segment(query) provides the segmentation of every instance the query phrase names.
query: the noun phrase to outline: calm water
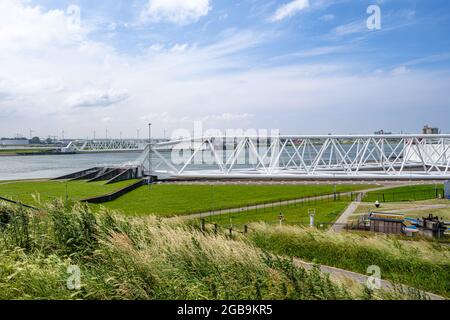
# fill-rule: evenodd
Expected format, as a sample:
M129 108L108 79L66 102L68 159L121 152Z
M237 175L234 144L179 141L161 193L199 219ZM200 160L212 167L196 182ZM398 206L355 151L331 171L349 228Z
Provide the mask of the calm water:
M106 153L86 154L64 155L23 156L5 157L0 157L0 180L30 179L43 178L53 178L67 174L97 166L114 165L118 165L130 162L135 161L140 157L141 153L136 152L130 153ZM212 165L215 163L214 158L209 151L205 151L198 154L204 161L209 159L209 165L190 165L190 169L217 169L217 165ZM305 152L303 156L306 165L310 165L315 157L315 153ZM325 159L332 158L337 161L336 151L332 155L329 151L325 151L323 158ZM280 159L280 163L289 163L290 159L290 155L284 153ZM172 155L171 152L161 152L162 156L170 160ZM351 149L348 156L352 158L356 156L356 150ZM154 155L153 160L154 166L162 161ZM373 150L374 158L378 158L380 153L376 150ZM343 147L345 153L351 147L345 144ZM294 154L293 148L288 148L289 154ZM265 150L260 150L261 155L265 154ZM174 165L179 169L183 165ZM242 167L236 163L235 168ZM241 166L246 167L246 164ZM369 149L371 151L372 145Z
M101 153L97 154L54 155L32 156L24 156L0 157L0 180L30 179L41 178L53 178L78 171L101 165L114 165L121 164L135 160L139 157L140 153Z

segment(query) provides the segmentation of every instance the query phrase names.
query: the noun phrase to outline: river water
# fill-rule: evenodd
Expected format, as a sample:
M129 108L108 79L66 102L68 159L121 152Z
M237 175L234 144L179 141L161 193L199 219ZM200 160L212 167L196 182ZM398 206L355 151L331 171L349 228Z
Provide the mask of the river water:
M98 166L117 165L123 164L135 161L143 154L139 152L126 152L124 153L102 153L80 154L30 156L6 156L0 157L0 181L4 180L53 178L64 175ZM189 165L190 169L217 169L214 156L208 151L204 151L197 154L202 160L200 165ZM296 152L291 148L287 148L290 154L283 154L278 161L285 164L290 162L291 156ZM316 155L306 152L302 155L305 165L311 165ZM356 150L350 149L350 145L343 145L343 154L348 151L350 159L356 157ZM323 159L333 158L335 162L338 160L336 152L332 153L328 150L323 154ZM161 152L162 156L171 162L173 153L169 152ZM154 165L162 161L154 155L152 157ZM374 159L380 158L380 154L377 150L373 150L374 155ZM233 168L246 167L245 163L241 166L238 162ZM265 154L266 149L259 150L261 157ZM225 163L227 156L224 152L224 158L222 159ZM173 165L179 169L184 165ZM393 155L394 159L397 154ZM266 160L270 160L269 156Z
M28 156L0 156L0 180L32 179L45 178L53 178L67 174L97 166L108 165L117 165L129 162L134 161L139 157L140 153L133 152L131 153L107 153L85 154L56 155Z

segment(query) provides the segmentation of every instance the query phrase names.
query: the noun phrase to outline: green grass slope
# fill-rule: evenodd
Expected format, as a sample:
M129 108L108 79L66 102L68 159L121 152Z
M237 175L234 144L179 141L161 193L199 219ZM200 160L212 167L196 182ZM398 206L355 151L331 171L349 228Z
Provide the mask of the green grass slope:
M66 183L65 181L24 181L0 184L0 196L13 200L20 201L25 204L36 205L38 201L34 196L38 195L38 197L42 202L49 201L56 199L65 199L66 195L66 185L67 187L67 194L70 200L77 201L86 198L108 194L121 189L137 181L138 180L128 180L112 184L105 184L105 181L95 182L89 183L85 181L71 181Z
M381 191L371 192L367 193L363 200L365 202L373 202L377 201L384 202L412 201L417 201L437 198L436 195L442 195L444 188L442 184L436 185L422 185L406 186L387 189Z
M160 184L162 185L144 186L129 193L116 200L105 204L107 208L118 210L126 214L139 215L148 215L171 216L202 212L213 210L238 207L283 200L296 199L314 196L324 194L332 194L334 189L333 185L213 185L196 185ZM336 192L347 192L370 188L373 186L367 185L339 185Z
M288 206L278 206L268 208L235 213L225 214L214 216L209 216L205 215L205 218L208 223L217 224L222 227L229 227L231 226L241 228L245 225L256 222L264 222L270 225L278 225L280 212L284 217L283 224L292 225L309 225L310 221L309 210L315 210L315 220L316 224L325 224L324 227L330 226L328 224L333 223L346 208L350 202L346 201L325 201L319 202L318 202L292 204Z

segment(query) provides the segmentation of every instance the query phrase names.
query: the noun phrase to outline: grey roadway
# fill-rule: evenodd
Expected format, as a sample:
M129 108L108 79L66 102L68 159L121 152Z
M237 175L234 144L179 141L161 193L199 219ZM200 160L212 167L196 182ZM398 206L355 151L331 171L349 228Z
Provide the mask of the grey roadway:
M328 266L321 265L320 268L321 272L330 274L330 276L337 278L348 278L357 282L362 285L366 285L370 277L366 275L361 274L346 270ZM407 292L411 288L405 285L399 285L395 286L390 282L386 280L380 279L380 289L393 292L400 286L400 288ZM294 259L294 264L303 268L309 270L315 265L312 263L305 262L299 259ZM432 293L420 291L421 293L426 295L430 300L445 300L445 298L441 296Z

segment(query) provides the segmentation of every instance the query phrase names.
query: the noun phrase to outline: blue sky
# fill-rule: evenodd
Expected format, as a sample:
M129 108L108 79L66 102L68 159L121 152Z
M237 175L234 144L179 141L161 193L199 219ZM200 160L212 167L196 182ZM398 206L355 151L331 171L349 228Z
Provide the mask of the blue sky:
M1 0L0 13L0 136L9 136L27 132L31 128L41 136L58 135L64 127L67 136L85 137L107 129L113 135L135 136L137 129L145 130L145 123L153 121L157 135L180 128L191 128L194 121L202 121L206 128L275 128L284 133L302 134L343 133L370 133L379 129L397 132L417 132L427 123L441 127L444 132L450 132L450 6L449 0L399 0L247 0L235 1L213 0L77 0ZM366 11L369 5L377 5L381 10L381 30L369 30L365 24L369 16Z

